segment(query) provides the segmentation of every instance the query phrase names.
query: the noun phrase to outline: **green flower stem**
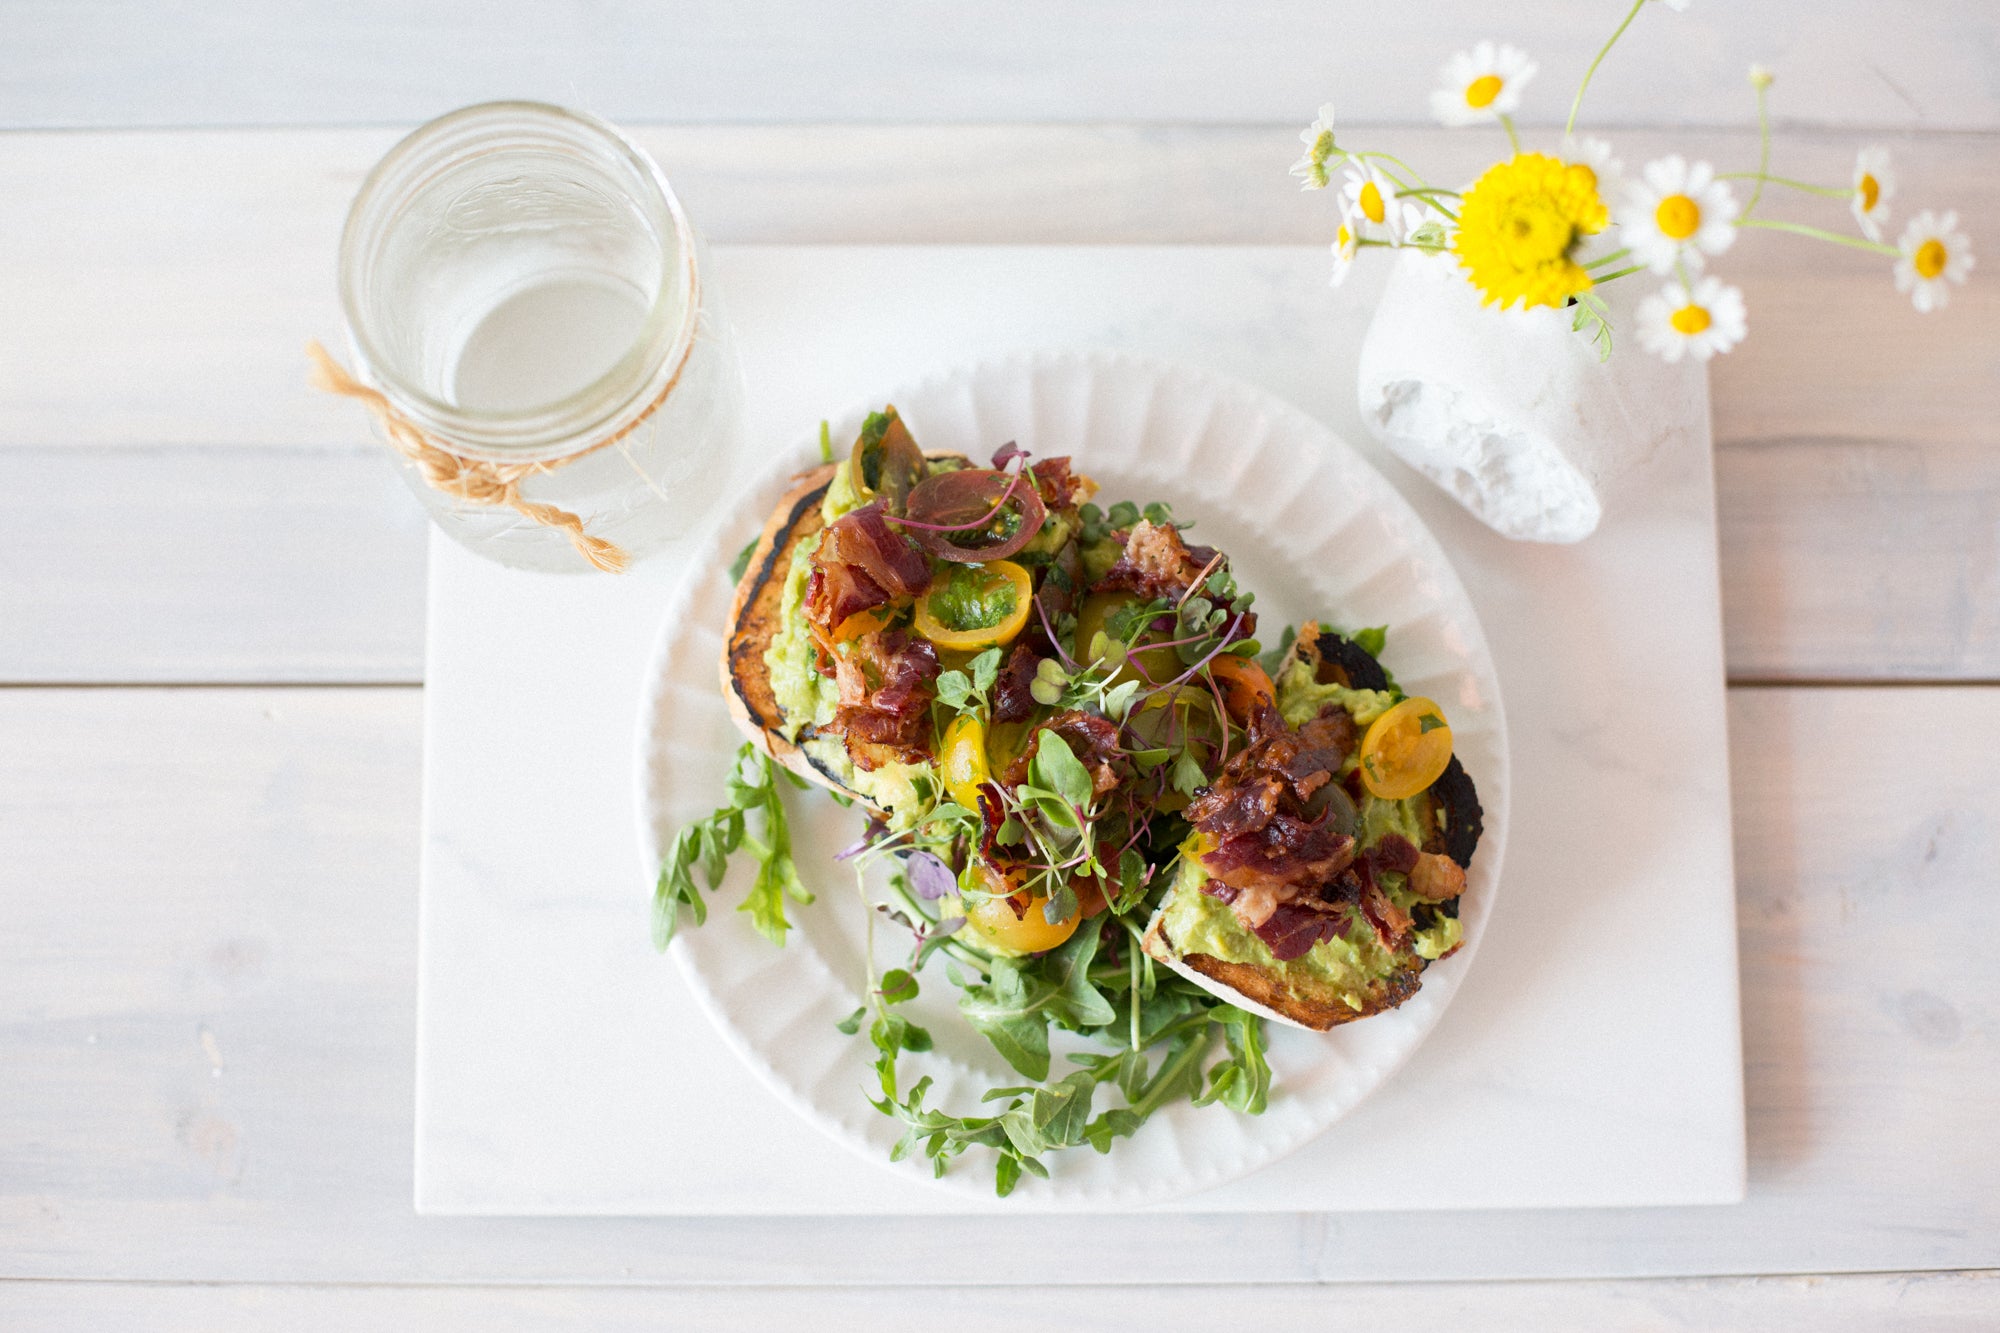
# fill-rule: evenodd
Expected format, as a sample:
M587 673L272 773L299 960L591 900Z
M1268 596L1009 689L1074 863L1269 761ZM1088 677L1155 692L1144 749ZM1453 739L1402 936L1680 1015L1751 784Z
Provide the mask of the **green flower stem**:
M1757 183L1743 213L1743 218L1747 220L1755 210L1768 176L1771 141L1768 113L1768 84L1760 83L1755 87L1760 137L1760 155L1756 177Z
M1599 65L1641 11L1647 0L1636 0L1623 20L1589 65L1575 95L1565 128L1565 136L1572 134L1584 95Z
M1347 154L1357 159L1374 160L1388 162L1405 173L1421 187L1424 179L1422 174L1394 155L1386 152L1369 151Z
M1458 214L1438 200L1435 196L1448 196L1455 199L1460 197L1458 192L1434 187L1424 187L1408 189L1398 189L1397 197L1411 197L1420 199L1430 207L1448 219L1454 222L1458 221Z
M1500 114L1497 119L1508 136L1513 153L1517 155L1521 152L1521 144L1511 117L1505 114Z
M1755 179L1761 183L1768 183L1828 198L1843 199L1851 198L1855 192L1852 187L1829 187L1815 185L1782 177L1754 172L1719 173L1716 180Z
M1646 264L1628 266L1607 275L1599 276L1593 275L1593 284L1598 287L1629 275L1645 271Z
M1894 246L1845 235L1802 224L1778 220L1744 219L1738 225L1748 228L1759 228L1796 234L1874 253L1890 256L1899 256L1902 252Z
M1630 247L1624 247L1599 257L1584 265L1587 270L1604 266L1615 262L1628 256L1631 252Z

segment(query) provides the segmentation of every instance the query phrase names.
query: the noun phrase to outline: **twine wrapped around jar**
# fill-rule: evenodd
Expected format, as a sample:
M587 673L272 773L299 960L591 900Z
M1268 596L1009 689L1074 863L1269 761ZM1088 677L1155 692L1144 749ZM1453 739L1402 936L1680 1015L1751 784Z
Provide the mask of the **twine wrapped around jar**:
M361 401L377 420L391 445L416 468L427 484L447 496L475 504L510 508L537 524L562 530L575 548L594 568L611 573L625 572L630 558L618 544L585 532L583 518L558 506L525 499L520 493L521 483L532 474L551 472L589 454L622 441L653 414L674 389L686 364L685 357L651 403L630 422L593 444L559 458L539 462L504 463L453 453L401 414L383 393L355 379L314 339L305 348L313 366L308 380L315 389Z

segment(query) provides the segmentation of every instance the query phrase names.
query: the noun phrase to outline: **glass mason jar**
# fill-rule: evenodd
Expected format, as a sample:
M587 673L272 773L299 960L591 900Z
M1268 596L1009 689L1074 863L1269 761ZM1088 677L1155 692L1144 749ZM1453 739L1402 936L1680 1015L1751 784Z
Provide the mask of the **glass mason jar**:
M420 437L392 428L401 449L419 437L428 463L464 464L479 482L510 482L501 503L478 502L495 485L440 488L430 467L404 470L441 529L467 548L509 566L553 572L589 569L582 541L549 514L581 520L581 531L632 559L697 528L710 511L741 456L742 383L735 347L698 239L661 172L644 151L595 118L543 103L501 102L463 108L423 126L394 147L366 179L348 215L339 260L341 298L356 371Z

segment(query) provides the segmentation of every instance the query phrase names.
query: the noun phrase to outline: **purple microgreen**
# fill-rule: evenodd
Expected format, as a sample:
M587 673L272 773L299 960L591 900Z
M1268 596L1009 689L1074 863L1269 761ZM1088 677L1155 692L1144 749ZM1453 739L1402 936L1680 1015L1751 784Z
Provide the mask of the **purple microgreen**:
M927 901L937 901L955 890L957 886L956 876L940 858L926 851L918 851L911 854L906 863L906 873L913 891Z

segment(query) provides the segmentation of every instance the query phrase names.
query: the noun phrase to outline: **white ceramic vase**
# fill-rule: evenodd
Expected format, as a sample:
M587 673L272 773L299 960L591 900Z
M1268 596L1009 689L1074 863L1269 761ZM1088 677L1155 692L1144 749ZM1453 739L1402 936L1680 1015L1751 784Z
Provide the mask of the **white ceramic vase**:
M1452 257L1407 249L1399 256L1365 338L1359 361L1358 391L1362 418L1387 447L1503 536L1565 544L1586 538L1628 496L1671 430L1703 408L1703 369L1692 361L1670 366L1639 346L1633 332L1634 307L1658 280L1637 274L1600 289L1611 309L1615 349L1607 360L1586 336L1573 330L1572 311L1546 308L1506 311L1484 306Z

